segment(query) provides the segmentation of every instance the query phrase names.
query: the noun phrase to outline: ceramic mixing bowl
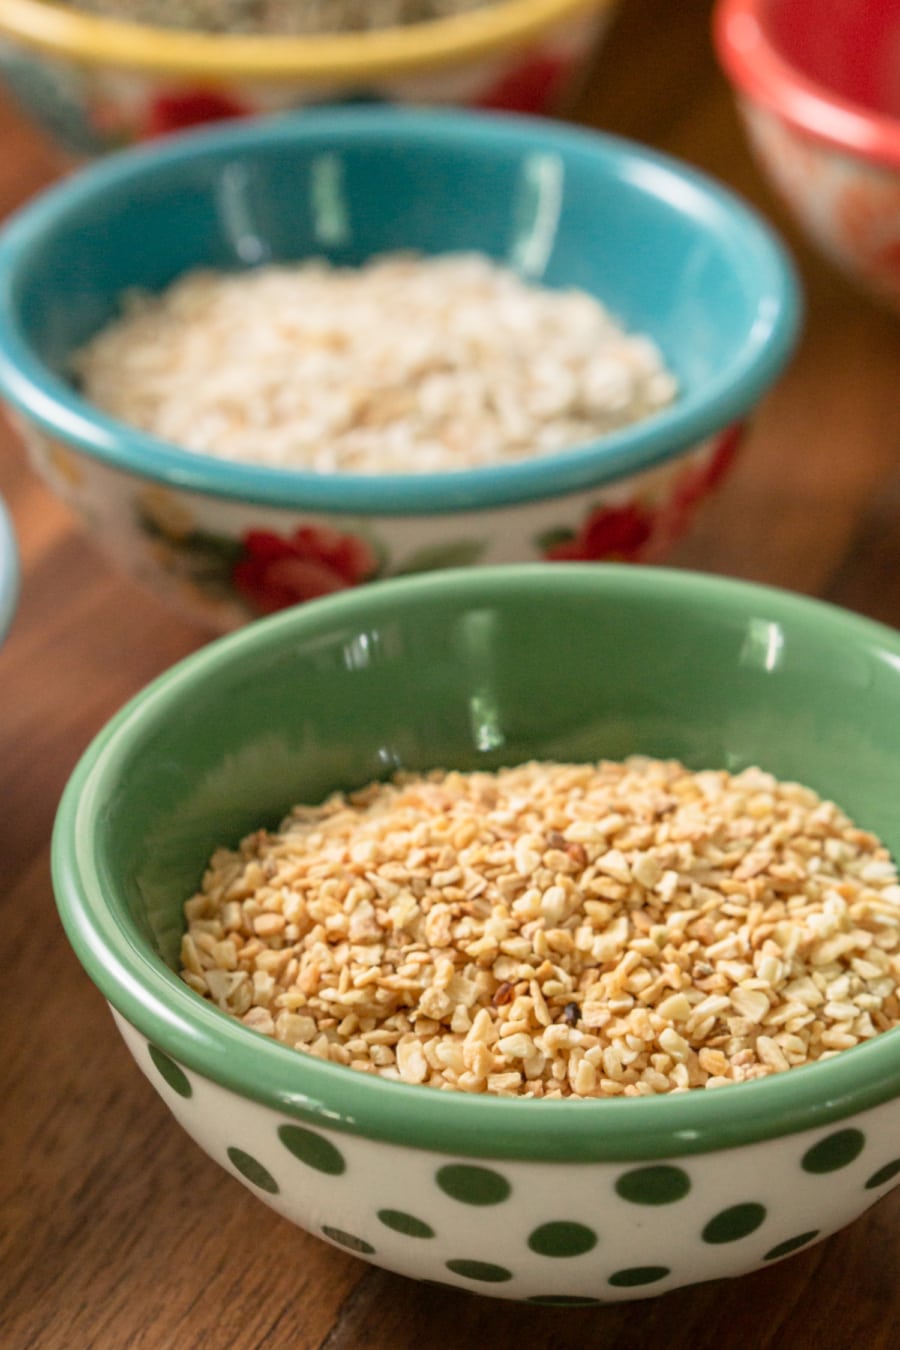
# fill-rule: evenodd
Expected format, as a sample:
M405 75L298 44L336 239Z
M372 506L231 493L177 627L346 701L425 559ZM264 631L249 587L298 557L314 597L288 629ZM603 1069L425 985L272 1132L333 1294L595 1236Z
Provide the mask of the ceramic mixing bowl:
M392 575L446 566L548 559L658 559L682 533L734 458L740 425L782 370L796 336L799 303L793 273L774 237L740 201L684 165L628 142L543 121L486 114L359 109L314 113L186 135L104 160L26 207L0 235L0 389L30 445L36 466L120 566L196 620L222 630L274 608ZM68 378L69 355L114 314L121 293L133 286L154 290L198 264L231 268L320 254L344 265L399 247L431 254L473 249L506 264L525 279L556 287L577 286L599 297L625 328L653 336L680 385L676 401L654 417L572 450L456 472L363 475L272 469L191 453L115 423L84 401Z
M662 569L571 565L447 571L336 596L268 618L208 645L157 680L119 713L89 748L66 789L53 835L53 878L62 920L80 961L107 1001L138 1065L183 1127L232 1178L310 1232L392 1271L508 1298L565 1304L641 1297L766 1266L846 1225L900 1180L900 1030L890 1030L833 1057L750 1082L655 1097L553 1100L471 1095L392 1081L308 1056L251 1030L191 991L176 975L184 900L193 894L213 847L279 821L291 803L314 802L400 768L493 768L534 758L582 761L640 753L735 771L754 764L814 788L900 853L900 634L821 603L747 584Z
M0 74L13 95L68 156L84 157L200 123L315 104L354 101L430 104L453 103L531 112L558 110L574 93L614 11L613 0L500 0L470 13L400 28L308 37L214 34L122 22L81 12L76 5L34 0L0 0Z
M900 38L900 10L893 0L719 0L715 18L715 34L720 60L735 89L753 146L769 179L814 242L868 291L896 307L900 306L900 95L896 75L896 55Z

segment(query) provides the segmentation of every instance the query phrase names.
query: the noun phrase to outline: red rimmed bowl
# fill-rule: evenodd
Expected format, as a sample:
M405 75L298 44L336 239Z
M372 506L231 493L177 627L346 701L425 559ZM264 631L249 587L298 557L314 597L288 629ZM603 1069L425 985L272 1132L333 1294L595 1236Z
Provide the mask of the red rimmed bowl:
M736 92L751 143L773 185L815 244L871 293L900 309L900 81L897 76L900 53L900 5L888 0L719 0L713 28L719 59Z

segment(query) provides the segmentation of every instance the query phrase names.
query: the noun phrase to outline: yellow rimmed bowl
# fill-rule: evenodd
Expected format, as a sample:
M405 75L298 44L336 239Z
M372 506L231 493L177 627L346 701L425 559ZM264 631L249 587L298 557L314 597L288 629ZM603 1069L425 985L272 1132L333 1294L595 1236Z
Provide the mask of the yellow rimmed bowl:
M813 244L868 294L900 313L900 87L897 76L900 41L900 6L889 0L718 0L714 14L713 34L722 68L730 80L753 150L770 183Z
M81 12L74 6L34 0L0 0L0 73L15 98L68 156L84 157L200 123L249 114L272 113L313 104L362 101L425 104L460 104L535 113L557 111L573 92L615 9L615 0L499 0L475 11L429 22L372 31L290 37L267 35L222 35L124 22Z

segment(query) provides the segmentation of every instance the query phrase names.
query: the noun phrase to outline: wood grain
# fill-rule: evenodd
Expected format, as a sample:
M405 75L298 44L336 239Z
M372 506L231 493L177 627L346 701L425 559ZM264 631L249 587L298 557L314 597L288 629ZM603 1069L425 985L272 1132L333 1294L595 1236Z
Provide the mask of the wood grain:
M206 1158L179 1129L125 1053L102 1001L79 969L55 917L49 880L48 840L59 795L78 754L111 713L151 678L206 639L115 573L28 468L13 434L0 426L0 490L11 507L21 544L24 578L19 614L0 656L0 902L4 910L0 1157L0 1345L16 1350L164 1349L423 1350L462 1347L639 1350L658 1344L673 1350L840 1350L896 1347L900 1320L900 1190L831 1240L754 1276L598 1310L535 1309L424 1286L375 1270L318 1242L275 1216ZM708 0L626 0L573 115L577 120L649 142L682 157L730 184L781 230L801 270L807 297L806 332L791 366L758 411L739 467L672 564L760 580L827 598L900 626L900 325L809 251L751 161L731 99L710 48ZM60 172L56 158L10 106L0 103L0 214L6 214Z

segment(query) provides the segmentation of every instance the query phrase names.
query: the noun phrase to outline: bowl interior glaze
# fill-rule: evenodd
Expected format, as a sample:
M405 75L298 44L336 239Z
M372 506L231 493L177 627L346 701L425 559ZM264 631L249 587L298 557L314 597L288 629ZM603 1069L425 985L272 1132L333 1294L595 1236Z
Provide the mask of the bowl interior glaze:
M713 374L718 363L744 341L758 298L750 260L741 260L740 240L728 241L728 208L674 168L630 153L621 145L574 135L565 154L536 128L533 145L503 132L503 119L488 119L483 138L453 135L455 114L434 115L429 133L423 135L415 119L394 111L386 115L397 128L397 138L384 135L384 115L375 112L362 119L353 111L346 117L329 113L318 136L241 135L152 161L135 157L131 173L117 175L101 198L85 191L37 238L16 294L26 336L58 371L72 350L110 317L122 292L136 286L157 291L186 270L199 266L234 269L319 255L339 265L358 265L371 255L402 248L431 253L476 249L554 287L579 286L600 297L633 328L653 331L688 391Z
M897 59L900 48L900 10L893 0L820 0L814 5L805 0L770 0L758 7L759 18L775 50L802 76L843 99L881 115L900 118L900 83L897 73Z

